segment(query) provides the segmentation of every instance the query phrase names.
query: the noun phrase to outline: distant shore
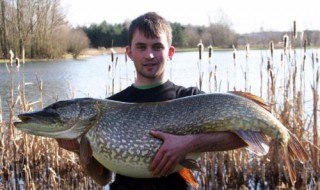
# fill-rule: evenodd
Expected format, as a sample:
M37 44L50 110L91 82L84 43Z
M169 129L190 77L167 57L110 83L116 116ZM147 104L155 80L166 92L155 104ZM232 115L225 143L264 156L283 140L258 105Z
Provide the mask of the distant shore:
M97 56L105 54L111 54L112 50L113 51L116 53L121 54L125 53L125 47L117 47L113 48L87 48L81 51L80 54L77 59L85 59L93 56ZM72 55L70 54L65 54L63 57L55 59L50 59L40 58L32 59L26 58L25 60L26 62L33 61L48 61L53 60L66 59L66 60L70 59L74 59ZM0 63L10 63L10 62L9 58L5 59L0 59ZM14 57L13 62L14 65L16 61ZM19 59L20 63L22 62L21 58L20 60Z

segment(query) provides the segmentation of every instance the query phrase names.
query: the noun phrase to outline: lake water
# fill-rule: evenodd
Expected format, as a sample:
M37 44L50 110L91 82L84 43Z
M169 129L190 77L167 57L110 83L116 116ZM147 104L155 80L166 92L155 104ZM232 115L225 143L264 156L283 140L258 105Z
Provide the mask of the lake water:
M16 99L18 94L18 88L25 87L26 95L29 102L34 102L40 99L39 81L42 81L44 106L59 100L81 97L105 98L133 83L135 74L133 64L129 59L126 63L124 54L116 54L117 61L111 63L111 55L103 55L90 58L83 60L70 60L39 62L28 62L20 67L18 72L17 67L4 64L0 64L0 96L2 103L2 107L4 118L8 115L8 109L7 102L10 94L11 84L13 84L13 89ZM203 58L200 62L198 52L176 53L172 61L168 63L167 72L168 78L179 85L188 86L199 86L199 75L203 77L202 89L206 92L224 92L235 89L245 91L249 91L259 96L266 97L268 76L267 67L267 61L270 56L269 50L251 50L247 59L245 51L237 51L235 62L232 51L217 51L213 52L213 56L209 61L208 52L203 52ZM299 71L304 54L302 50L299 49L291 52L291 60L289 61L289 55L284 56L284 63L280 63L282 50L276 50L273 57L274 72L277 77L277 85L279 89L283 88L281 81L288 76L287 71L293 68L292 65L296 62ZM305 66L305 72L304 79L306 86L306 103L311 99L311 90L310 86L313 80L313 74L315 71L312 67L312 54L319 54L319 49L311 49L307 51L307 60ZM210 79L210 71L213 74ZM34 109L39 108L35 105ZM319 68L316 64L315 68Z

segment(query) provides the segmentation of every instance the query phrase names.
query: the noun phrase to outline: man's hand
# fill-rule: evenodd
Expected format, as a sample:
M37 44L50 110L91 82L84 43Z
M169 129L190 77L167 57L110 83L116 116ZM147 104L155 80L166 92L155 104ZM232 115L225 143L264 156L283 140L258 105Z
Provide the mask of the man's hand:
M107 184L112 182L113 180L113 172L107 169L102 165L94 158L92 154L92 150L89 142L86 137L82 137L80 143L76 140L74 140L56 139L60 147L73 152L77 153L79 156L80 164L83 169L84 169L85 173L91 177L95 182L102 186L107 185Z
M218 151L224 151L231 150L247 146L247 145L237 134L230 132L217 132L202 134L198 134L179 136L165 133L158 131L150 131L151 135L164 141L163 143L150 164L149 169L153 176L164 176L170 174L179 163L185 158L188 153L194 152L201 153L199 152Z
M80 145L78 141L76 140L72 140L60 139L56 139L56 140L58 143L59 147L60 147L69 151L71 151L75 153L79 154L80 149Z
M173 172L174 169L181 160L185 158L186 154L189 152L188 149L188 143L191 140L192 136L179 136L165 133L158 131L152 131L149 133L155 137L160 139L163 140L163 144L157 152L150 165L149 168L153 176L165 176Z

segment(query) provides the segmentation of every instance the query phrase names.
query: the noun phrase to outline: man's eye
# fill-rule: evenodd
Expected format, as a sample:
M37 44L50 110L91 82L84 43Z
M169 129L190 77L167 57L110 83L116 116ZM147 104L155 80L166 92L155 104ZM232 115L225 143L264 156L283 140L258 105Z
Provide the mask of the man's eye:
M160 45L156 45L152 47L154 48L152 49L157 50L162 50L164 48Z
M146 47L144 46L138 46L135 48L142 50L146 49Z

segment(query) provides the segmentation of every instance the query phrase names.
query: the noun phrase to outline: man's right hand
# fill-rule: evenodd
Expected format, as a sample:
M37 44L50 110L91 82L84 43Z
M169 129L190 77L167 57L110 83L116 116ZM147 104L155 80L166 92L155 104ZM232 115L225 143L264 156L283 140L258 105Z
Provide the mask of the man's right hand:
M107 169L94 158L90 144L90 143L86 137L82 137L80 143L76 140L74 140L56 139L58 143L59 147L63 148L69 151L71 151L79 155L80 164L83 169L84 169L85 173L91 177L95 182L102 186L104 186L108 184L113 182L113 172Z

